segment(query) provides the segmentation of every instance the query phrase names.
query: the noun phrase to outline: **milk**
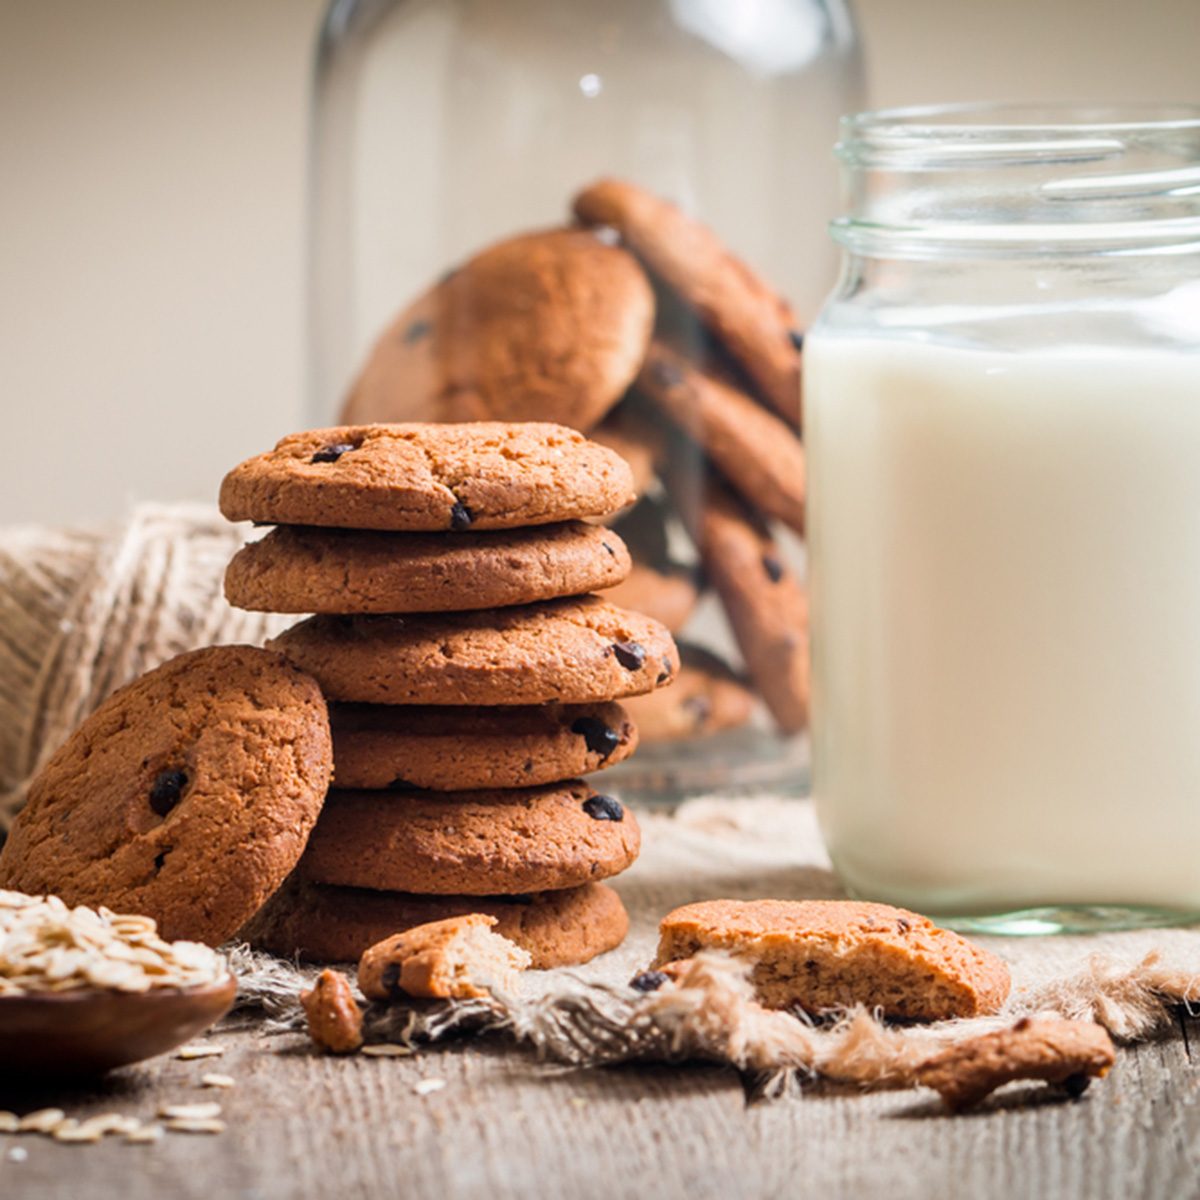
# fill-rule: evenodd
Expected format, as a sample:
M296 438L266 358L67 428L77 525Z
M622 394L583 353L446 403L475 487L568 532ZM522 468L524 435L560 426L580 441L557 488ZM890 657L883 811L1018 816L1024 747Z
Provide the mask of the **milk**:
M813 653L814 790L823 831L838 870L854 893L932 912L967 914L1053 904L1121 904L1200 910L1200 355L1085 349L1006 353L816 333L805 346L805 432L810 462L809 524Z

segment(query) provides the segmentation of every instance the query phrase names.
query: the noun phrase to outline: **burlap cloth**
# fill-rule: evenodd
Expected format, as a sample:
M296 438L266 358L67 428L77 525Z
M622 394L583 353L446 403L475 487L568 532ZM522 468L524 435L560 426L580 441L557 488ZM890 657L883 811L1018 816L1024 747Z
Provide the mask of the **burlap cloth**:
M576 1064L703 1055L776 1079L799 1068L867 1084L901 1084L930 1046L975 1032L1025 1012L1048 1010L1100 1020L1120 1039L1145 1037L1171 1021L1173 1003L1200 1001L1200 928L1045 938L981 939L1010 963L1014 980L1013 996L1003 1016L920 1030L887 1029L864 1012L816 1029L785 1014L765 1014L752 1003L742 967L719 959L701 963L684 985L640 998L624 985L653 955L657 921L668 910L695 899L726 897L820 898L841 895L824 853L810 803L800 800L742 795L692 798L673 813L641 813L645 843L640 861L615 882L631 914L631 932L623 947L574 972L530 973L522 995L492 1004L440 1005L424 1010L373 1011L368 1019L375 1036L419 1041L485 1028L528 1043L549 1057ZM219 642L259 642L291 619L241 613L227 606L220 592L224 565L245 536L208 507L144 506L119 528L94 530L14 529L0 532L0 830L20 805L28 779L75 725L114 688L182 650ZM296 989L304 974L285 964L240 952L246 1007L266 1008L281 1027L296 1025Z

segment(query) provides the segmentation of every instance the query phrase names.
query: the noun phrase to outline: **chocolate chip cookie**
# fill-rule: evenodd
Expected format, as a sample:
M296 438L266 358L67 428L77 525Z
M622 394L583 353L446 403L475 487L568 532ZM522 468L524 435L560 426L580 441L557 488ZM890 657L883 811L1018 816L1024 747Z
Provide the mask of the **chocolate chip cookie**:
M348 423L403 421L551 420L586 430L594 426L623 394L642 360L654 320L654 295L644 272L632 254L581 229L564 229L522 235L491 246L462 265L401 313L376 342L345 403L342 419Z
M669 687L644 696L629 699L626 704L636 723L641 743L650 744L702 737L745 725L754 713L755 696L742 680L717 656L695 644L679 643L681 666L675 682Z
M804 527L806 469L804 449L797 434L779 417L765 408L738 386L737 381L714 366L698 367L663 340L653 342L636 383L641 392L655 402L677 426L698 442L725 478L758 509L801 533Z
M425 792L331 791L305 853L302 870L307 881L341 886L431 894L498 895L563 889L599 881L623 871L635 860L641 843L637 820L616 798L598 793L579 780L532 789L444 793Z
M694 569L674 564L653 565L636 561L632 566L626 579L609 589L605 598L626 609L640 613L659 622L673 634L679 632L687 623L695 610L700 594L698 575Z
M596 702L644 693L669 682L678 668L678 655L669 632L654 620L621 609L593 595L483 612L403 616L311 617L274 638L270 645L316 677L329 699L380 704L499 705Z
M342 788L445 791L538 786L597 771L630 757L638 743L638 731L621 704L607 703L588 705L546 705L479 708L334 704L330 711L338 787Z
M480 422L468 424L352 425L293 434L281 440L274 449L244 462L227 474L220 491L220 510L229 520L417 532L504 529L610 515L634 499L631 469L617 454L560 425Z
M310 884L293 877L247 925L240 936L253 946L284 957L298 957L309 962L354 962L372 945L396 933L435 920L476 912L496 917L495 931L529 952L535 969L548 969L582 963L620 944L628 931L629 919L616 892L605 884L586 884L577 888L519 896L428 896Z
M635 491L641 497L652 484L657 472L663 463L666 450L666 438L665 429L649 406L637 396L628 396L589 433L592 440L612 450L623 458L631 467Z
M670 509L662 493L650 493L614 521L612 527L627 545L633 564L628 577L609 591L606 597L610 602L654 618L675 634L685 626L695 609L701 590L700 574L696 567L676 561L669 549L668 523L670 519Z
M225 573L225 595L233 606L255 611L340 614L432 612L504 607L609 588L626 579L632 567L621 538L600 526L577 521L531 528L456 535L359 531L281 525L238 551Z
M725 487L710 480L698 512L691 511L688 518L708 577L720 597L753 680L781 731L795 734L807 724L809 682L808 602L806 593L761 519Z
M1008 967L1001 959L916 913L886 905L846 900L785 901L773 900L713 900L687 905L668 914L661 923L656 966L688 958L703 949L723 950L753 963L752 978L762 1004L772 1008L798 1006L813 1014L860 1005L899 1019L935 1021L997 1012L1011 990Z
M184 653L115 692L75 732L36 777L0 856L0 887L61 896L68 904L102 905L155 918L164 937L219 944L229 937L262 905L296 864L317 818L331 775L331 743L325 703L315 682L278 655L249 646L223 646Z
M607 179L594 183L574 197L574 214L586 224L611 226L656 277L674 289L699 315L774 408L790 425L800 424L800 349L802 340L789 306L748 266L732 254L709 228L668 202L629 182Z

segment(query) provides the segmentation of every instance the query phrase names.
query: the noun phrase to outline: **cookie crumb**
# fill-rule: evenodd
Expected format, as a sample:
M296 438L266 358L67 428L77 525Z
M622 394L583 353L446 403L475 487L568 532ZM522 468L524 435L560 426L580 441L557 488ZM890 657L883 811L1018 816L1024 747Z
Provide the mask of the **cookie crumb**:
M1070 1098L1078 1100L1093 1079L1105 1076L1115 1061L1115 1050L1108 1032L1095 1022L1065 1019L1057 1016L1024 1017L1013 1026L961 1041L931 1057L918 1069L916 1081L937 1091L950 1111L961 1111L974 1106L996 1089L1008 1083L1023 1080L1039 1080L1062 1088Z
M363 953L358 970L358 987L368 999L386 1000L400 997L482 999L497 991L508 995L518 990L518 973L530 966L531 955L491 929L498 921L493 915L472 913L421 925L381 941Z
M426 1078L413 1085L413 1091L418 1095L425 1096L444 1089L446 1086L446 1080L439 1078Z
M318 1047L329 1052L342 1054L355 1052L362 1047L362 1013L354 997L349 980L342 973L326 968L318 976L312 988L301 993L300 1000L306 1014L309 1036Z
M225 1074L215 1073L210 1074L206 1074L201 1077L201 1086L206 1088L229 1089L235 1087L236 1083L235 1079L231 1076Z
M10 1149L7 1153L8 1160L15 1163L23 1162L27 1160L28 1156L28 1151L23 1147L18 1146Z

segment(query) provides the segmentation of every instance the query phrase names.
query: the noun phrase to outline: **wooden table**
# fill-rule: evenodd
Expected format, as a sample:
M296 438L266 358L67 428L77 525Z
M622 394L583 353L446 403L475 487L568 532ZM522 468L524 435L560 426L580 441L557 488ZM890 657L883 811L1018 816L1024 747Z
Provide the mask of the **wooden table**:
M188 1062L170 1059L115 1074L103 1085L71 1089L0 1082L0 1106L24 1111L52 1103L79 1117L116 1109L149 1118L160 1103L219 1100L229 1129L217 1136L173 1134L154 1145L59 1145L39 1136L0 1137L0 1198L11 1200L110 1197L128 1200L399 1197L435 1200L590 1200L738 1200L753 1197L819 1197L823 1200L938 1200L942 1197L1074 1200L1200 1198L1200 1024L1181 1014L1178 1027L1162 1040L1122 1052L1116 1070L1076 1104L1053 1099L1045 1092L1008 1091L975 1115L946 1117L924 1092L865 1095L816 1085L798 1098L747 1106L737 1075L705 1066L634 1068L562 1073L500 1046L458 1046L405 1059L340 1059L313 1054L302 1037L220 1034L223 1057ZM198 1089L200 1075L215 1071L235 1076L237 1087L227 1091ZM420 1079L444 1079L445 1088L420 1096L412 1088ZM29 1153L21 1163L7 1157L18 1144Z

